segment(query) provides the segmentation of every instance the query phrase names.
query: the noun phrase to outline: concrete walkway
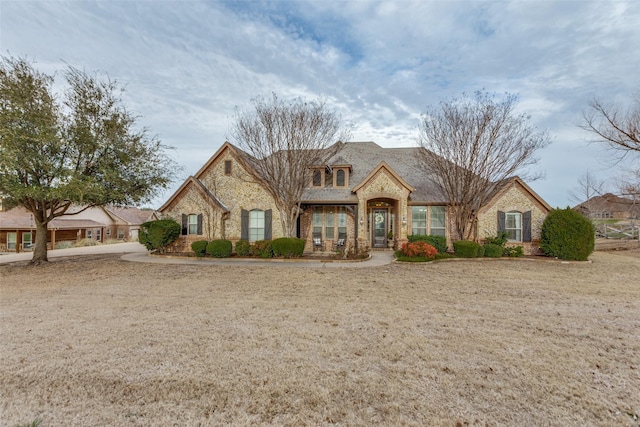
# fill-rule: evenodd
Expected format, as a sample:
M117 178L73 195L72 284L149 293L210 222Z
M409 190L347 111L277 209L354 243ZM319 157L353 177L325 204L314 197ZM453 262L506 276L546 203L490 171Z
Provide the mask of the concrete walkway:
M124 254L121 258L126 261L165 264L200 265L266 266L328 268L343 268L347 267L364 268L386 265L391 263L394 259L393 251L377 251L371 252L371 257L367 260L354 262L316 259L265 259L243 258L229 258L221 259L207 258L163 257L150 255L144 246L136 242L89 246L75 248L48 250L48 259L60 257L120 253ZM32 252L23 252L17 254L13 253L0 255L0 264L4 264L31 260L33 256Z

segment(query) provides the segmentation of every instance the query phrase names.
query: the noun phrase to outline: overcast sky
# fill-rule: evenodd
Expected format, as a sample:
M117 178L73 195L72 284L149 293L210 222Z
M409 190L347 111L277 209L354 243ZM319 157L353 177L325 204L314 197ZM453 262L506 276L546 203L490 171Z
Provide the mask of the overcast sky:
M569 193L577 188L577 180L588 171L603 181L616 176L618 168L605 161L612 156L598 145L587 143L591 136L576 126L592 97L629 104L633 93L640 90L640 1L388 1L176 1L0 1L0 54L32 59L39 70L51 73L62 70L68 64L92 73L99 70L126 86L125 104L140 117L139 123L150 128L165 144L175 147L170 153L185 170L176 184L152 203L157 208L188 175L194 174L228 137L235 107L250 109L252 98L276 92L281 99L300 95L311 100L322 95L352 126L353 141L373 141L385 147L416 146L420 113L443 100L482 89L500 94L507 92L519 95L518 111L529 114L535 127L549 132L553 144L539 153L538 169L545 177L529 184L552 206L576 205Z

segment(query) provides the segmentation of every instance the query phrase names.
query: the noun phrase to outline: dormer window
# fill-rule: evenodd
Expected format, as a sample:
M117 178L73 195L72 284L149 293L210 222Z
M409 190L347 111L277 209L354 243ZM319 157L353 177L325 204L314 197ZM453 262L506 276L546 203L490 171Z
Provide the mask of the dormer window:
M338 165L333 167L333 188L343 188L348 187L349 172L352 166L349 165Z
M312 172L312 187L323 187L324 176L323 170L319 169L314 169Z

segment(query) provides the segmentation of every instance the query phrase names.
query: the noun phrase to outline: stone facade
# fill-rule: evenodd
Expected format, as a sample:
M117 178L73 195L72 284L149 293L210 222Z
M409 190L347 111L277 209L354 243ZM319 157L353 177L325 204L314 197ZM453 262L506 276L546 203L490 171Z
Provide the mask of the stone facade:
M344 209L347 218L346 225L347 235L345 251L357 246L387 248L389 240L396 250L407 240L412 231L412 206L427 206L427 230L431 230L431 209L435 206L446 206L444 224L448 247L452 248L452 239L455 234L452 210L437 194L437 190L422 166L416 166L416 152L404 150L387 150L372 143L343 143L334 164L328 163L324 174L333 173L333 179L326 184L316 187L309 183L299 222L299 236L307 241L305 251L314 251L312 238L314 209L318 207L322 220L322 235L325 250L331 250L344 226L338 224L338 212ZM261 184L254 181L246 169L250 163L240 150L226 142L208 162L175 193L160 210L164 215L180 221L183 215L202 215L202 234L183 236L176 246L189 252L191 241L200 240L226 239L236 242L243 236L241 212L254 210L271 211L272 240L284 236L279 212L272 198ZM477 226L479 240L498 234L498 211L531 212L531 243L520 243L527 253L535 253L539 242L541 225L550 207L517 177L500 183L501 188L487 205L478 213ZM337 169L346 174L343 186L336 186ZM389 239L388 232L393 230L393 238Z
M542 225L549 209L544 205L535 197L531 194L531 190L518 181L514 181L508 189L494 198L491 203L481 210L478 217L478 237L481 241L486 238L496 236L498 232L498 211L507 212L518 212L523 213L531 210L531 242L512 242L508 245L515 246L522 246L526 254L537 254L539 250L539 245Z

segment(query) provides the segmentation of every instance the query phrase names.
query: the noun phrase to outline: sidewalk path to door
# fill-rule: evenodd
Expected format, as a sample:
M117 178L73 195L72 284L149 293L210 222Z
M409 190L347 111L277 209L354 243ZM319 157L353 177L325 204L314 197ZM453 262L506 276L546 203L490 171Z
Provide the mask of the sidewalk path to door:
M228 258L224 259L202 258L168 257L150 256L145 247L137 242L130 242L105 245L89 246L74 248L48 250L48 258L102 254L115 254L120 253L124 254L121 258L127 261L163 264L206 265L271 266L329 268L343 268L348 267L365 268L386 265L393 262L394 256L392 251L374 251L368 260L353 262L344 261L292 259L288 260L281 259ZM4 264L23 261L29 261L33 256L32 252L23 252L0 255L0 264Z

